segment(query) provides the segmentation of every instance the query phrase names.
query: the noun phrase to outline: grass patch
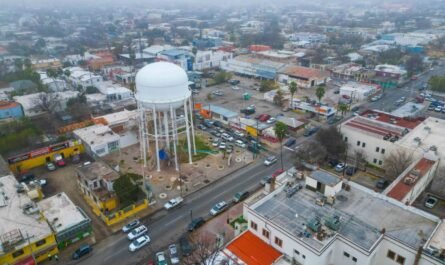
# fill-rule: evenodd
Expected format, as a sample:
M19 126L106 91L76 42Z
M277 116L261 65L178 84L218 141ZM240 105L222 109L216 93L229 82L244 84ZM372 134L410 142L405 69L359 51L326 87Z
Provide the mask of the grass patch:
M384 169L381 168L375 165L369 163L365 166L368 168L373 169L379 171L383 173L385 172Z
M195 134L196 148L198 151L196 155L194 155L192 150L192 158L194 162L198 161L208 156L208 154L204 151L212 151L212 150L208 144L200 137L196 135ZM188 162L188 155L187 142L186 138L183 138L179 140L178 149L178 155L180 163L184 163ZM193 148L193 146L190 147Z
M234 220L230 222L230 226L235 229L235 224L238 223L240 224L247 223L247 220L244 219L243 215L241 215Z

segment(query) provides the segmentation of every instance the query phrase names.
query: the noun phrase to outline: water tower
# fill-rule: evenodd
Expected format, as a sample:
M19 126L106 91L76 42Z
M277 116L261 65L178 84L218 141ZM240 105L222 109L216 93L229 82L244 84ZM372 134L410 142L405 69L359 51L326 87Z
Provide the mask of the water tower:
M178 156L178 131L182 134L186 133L188 158L190 165L192 161L191 137L193 141L194 152L196 152L193 121L192 101L190 100L191 92L188 85L189 81L186 72L180 67L172 63L164 62L155 62L147 65L137 72L135 81L136 85L136 92L135 96L137 103L139 114L139 126L141 153L144 161L144 166L147 166L147 156L150 151L150 143L155 143L155 155L157 171L161 170L161 160L165 160L174 161L176 170L179 171Z

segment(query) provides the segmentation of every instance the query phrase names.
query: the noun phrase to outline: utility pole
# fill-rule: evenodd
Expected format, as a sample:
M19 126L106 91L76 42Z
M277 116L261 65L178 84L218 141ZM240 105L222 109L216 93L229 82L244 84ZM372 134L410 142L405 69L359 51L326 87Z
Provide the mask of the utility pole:
M190 211L190 217L192 223L193 221L193 213L191 209Z

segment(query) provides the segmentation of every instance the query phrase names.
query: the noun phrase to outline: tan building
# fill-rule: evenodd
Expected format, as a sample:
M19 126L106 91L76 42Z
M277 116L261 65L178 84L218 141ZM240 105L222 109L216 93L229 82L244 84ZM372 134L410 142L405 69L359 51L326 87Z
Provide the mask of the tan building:
M278 77L278 81L284 84L288 84L293 81L295 81L299 87L308 88L314 87L319 85L324 84L328 81L330 76L329 72L307 67L297 66L288 66L279 72Z

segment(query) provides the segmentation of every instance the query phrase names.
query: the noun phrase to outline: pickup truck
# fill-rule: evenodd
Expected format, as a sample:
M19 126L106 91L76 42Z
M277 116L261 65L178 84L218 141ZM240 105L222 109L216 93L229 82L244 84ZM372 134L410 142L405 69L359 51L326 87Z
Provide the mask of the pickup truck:
M174 198L167 202L164 206L165 209L168 210L177 206L183 202L183 198L181 197L178 197Z

